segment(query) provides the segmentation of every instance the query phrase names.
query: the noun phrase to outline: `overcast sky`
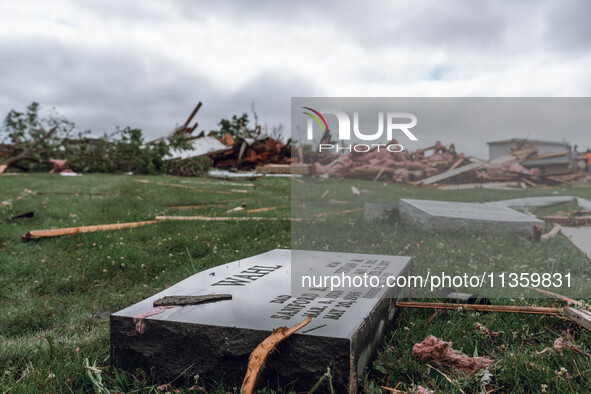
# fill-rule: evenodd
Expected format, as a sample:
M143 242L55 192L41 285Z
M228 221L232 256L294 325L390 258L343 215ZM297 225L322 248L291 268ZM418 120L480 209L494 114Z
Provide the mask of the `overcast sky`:
M290 123L290 97L295 96L591 96L591 0L561 0L501 1L463 0L340 2L295 1L221 2L142 0L31 1L23 0L0 0L0 113L3 118L10 109L22 109L32 101L54 108L82 128L101 134L127 125L143 129L147 137L157 137L183 122L199 100L204 104L197 117L200 130L213 130L220 118L250 111L254 100L260 123L270 126ZM571 130L566 139L581 145L591 145L589 130ZM482 156L484 148L473 141L456 145L458 150ZM445 136L425 135L425 146L438 139L447 144ZM508 129L500 138L513 136Z

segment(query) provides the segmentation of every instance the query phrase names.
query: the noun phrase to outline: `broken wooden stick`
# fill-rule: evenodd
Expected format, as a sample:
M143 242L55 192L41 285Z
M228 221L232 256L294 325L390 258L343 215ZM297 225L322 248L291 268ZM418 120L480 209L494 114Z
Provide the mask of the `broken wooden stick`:
M208 294L210 295L190 296L166 296L162 298L158 299L153 302L153 307L166 306L179 306L194 305L206 303L216 302L226 300L232 300L232 294Z
M312 318L308 316L306 319L290 328L285 327L281 327L274 329L271 335L270 335L254 349L249 358L246 375L245 376L242 387L244 394L252 394L255 386L259 371L269 354L277 345L297 331L308 324Z
M244 212L251 213L264 212L274 210L278 208L278 207L274 206L276 207L267 207L263 208L249 209Z
M547 240L556 237L560 232L562 227L558 224L556 224L549 232L541 235L540 238L543 240Z
M205 208L220 207L222 208L227 206L227 204L223 203L213 203L209 204L205 203L204 204L184 205L179 205L167 206L164 208L169 209L185 210L200 209Z
M561 316L563 313L562 308L542 307L515 306L505 305L489 305L467 304L446 303L424 302L414 302L408 301L406 302L397 302L395 306L399 307L416 308L437 309L460 310L469 310L495 312L518 313L530 314L553 315Z
M546 290L530 286L530 290L531 289L535 291L548 297L553 298L559 299L566 302L570 304L573 304L579 306L583 306L582 302L578 301L562 295Z
M155 220L163 220L196 221L250 221L273 220L284 220L301 221L303 218L286 218L264 217L220 217L198 216L156 216Z
M335 215L348 214L356 212L362 211L365 209L363 208L358 208L360 209L356 209L341 211L332 212L320 213L313 215L316 217L322 217Z
M157 222L154 220L150 221L145 221L126 223L109 224L78 227L74 227L57 229L37 230L29 231L21 237L22 241L25 242L32 240L44 238L83 233L87 233L99 231L118 230L120 229L135 228Z

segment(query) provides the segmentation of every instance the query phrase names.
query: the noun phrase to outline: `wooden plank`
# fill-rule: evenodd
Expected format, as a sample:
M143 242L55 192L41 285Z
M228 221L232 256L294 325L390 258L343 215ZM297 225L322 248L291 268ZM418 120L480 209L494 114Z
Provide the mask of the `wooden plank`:
M557 157L562 156L566 156L570 153L567 149L566 151L556 152L539 155L533 156L528 159L528 161L532 161L544 159Z
M409 301L407 302L397 302L395 306L399 307L416 308L437 309L460 310L470 310L496 312L517 313L551 315L562 315L562 308L542 307L515 306L507 305L490 305L468 304L447 303L425 302L419 302Z
M444 172L422 180L418 182L423 185L430 185L456 176L466 172L473 171L492 165L499 165L508 164L515 161L522 161L534 152L537 148L537 144L533 144L529 147L521 150L515 151L510 154L504 155L487 162L479 161L462 166L450 171Z
M474 162L469 164L459 167L451 171L446 172L435 175L431 177L426 178L418 182L423 185L430 185L456 176L466 172L473 171L477 170L484 167L483 162Z
M247 221L282 220L301 221L303 218L287 218L265 217L221 217L199 216L156 216L155 220L172 221L170 220L179 221Z
M458 159L446 172L449 172L455 170L464 160L464 158L462 158Z
M44 238L83 233L87 233L99 231L115 230L131 228L134 228L150 224L157 222L153 220L151 221L146 221L126 223L111 224L88 226L64 228L59 229L37 230L29 231L21 237L22 241L25 242L32 240Z
M440 190L463 190L481 188L485 189L508 190L513 190L521 185L517 182L513 181L511 182L497 182L475 183L471 183L457 184L443 185L436 187Z

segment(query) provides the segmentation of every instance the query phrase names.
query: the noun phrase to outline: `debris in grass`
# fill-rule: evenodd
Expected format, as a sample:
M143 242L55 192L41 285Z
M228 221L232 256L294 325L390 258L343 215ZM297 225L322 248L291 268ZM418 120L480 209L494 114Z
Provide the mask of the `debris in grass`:
M531 287L529 288L533 290L548 297L553 298L559 299L566 302L570 304L573 304L578 306L582 306L584 304L581 302L562 295L546 290L535 287Z
M28 212L17 215L15 215L7 219L3 220L5 222L22 219L34 217L34 212L32 211L30 212Z
M244 394L252 394L255 386L259 371L261 368L270 352L281 342L306 325L311 321L311 317L308 317L301 322L289 328L285 327L280 327L273 330L270 336L269 336L254 349L249 358L247 369L243 383L242 390Z
M153 307L166 306L174 306L195 305L199 304L216 302L226 300L232 300L232 294L208 294L210 295L190 296L166 296L162 298L158 299L153 302Z
M564 309L564 316L570 320L578 324L586 329L591 331L591 312L587 310L577 309L568 307Z
M450 365L459 370L469 372L474 372L487 367L495 361L484 357L470 357L452 348L452 343L444 341L432 335L430 335L420 343L415 344L412 349L412 353L413 357L421 359L423 361L434 361Z
M245 212L251 213L253 213L264 212L274 210L278 208L279 207L266 207L264 208L250 209Z
M539 241L541 238L544 228L542 225L533 225L533 227L532 231L528 236L527 238L534 241Z
M335 215L348 214L361 211L364 211L364 208L358 208L360 209L356 209L341 211L331 212L319 213L314 215L315 217L319 217L330 216Z
M562 308L544 307L521 306L501 305L489 305L467 304L442 303L428 302L402 301L396 303L396 307L421 308L426 308L455 310L459 311L468 310L495 312L520 313L529 314L554 315L561 316L563 312Z
M476 323L476 329L483 333L488 337L499 337L500 334L505 332L501 331L496 332L491 330L484 325L480 323Z
M537 352L538 355L541 355L545 353L556 353L562 355L563 349L568 348L576 353L583 354L588 357L591 357L591 354L585 353L578 347L571 342L566 340L562 337L560 337L555 340L552 348L547 347L541 351Z
M63 228L59 229L37 230L30 231L23 235L21 238L23 242L27 242L31 240L35 240L44 238L83 233L87 233L99 231L117 230L121 229L134 228L154 223L156 223L155 219L150 221L145 221L126 223L109 224L78 227Z
M303 218L286 218L264 217L221 217L199 216L156 216L155 220L170 220L203 221L244 221L277 220L282 220L301 221Z
M549 232L542 235L539 237L543 240L547 240L556 237L560 232L562 227L558 224L556 224Z

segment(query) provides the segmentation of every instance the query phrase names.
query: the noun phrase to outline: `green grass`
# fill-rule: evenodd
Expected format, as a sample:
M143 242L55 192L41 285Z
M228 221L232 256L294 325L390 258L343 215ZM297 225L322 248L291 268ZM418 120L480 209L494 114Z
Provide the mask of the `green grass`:
M262 179L255 182L239 181L228 182L199 179L97 175L69 178L45 174L0 177L0 201L12 200L12 212L6 207L0 210L0 219L31 210L36 212L34 218L0 224L0 297L0 388L17 392L77 392L94 390L84 365L86 358L100 366L109 366L109 340L108 319L98 320L90 318L93 313L102 310L116 311L141 300L201 270L280 247L289 247L290 228L288 221L256 222L163 222L135 229L92 233L22 243L19 238L29 230L147 220L161 214L176 215L226 215L227 210L246 202L249 209L272 206L281 207L276 210L256 215L289 216L289 181L284 179ZM104 380L110 388L150 387L151 382L137 383L123 376L118 377L110 369ZM162 208L171 205L185 205L230 200L225 208L218 207L181 211ZM204 190L227 192L231 194L206 193L157 183L184 185ZM138 183L138 179L150 180L150 184ZM233 190L248 190L247 194L229 191Z
M589 260L563 237L533 244L524 237L493 235L431 234L412 230L400 223L363 223L362 212L320 218L292 225L287 221L243 222L163 222L135 229L75 235L24 243L19 238L29 230L147 220L157 215L249 215L244 212L226 213L244 201L248 208L279 207L275 210L250 215L279 217L307 217L317 213L363 208L363 202L392 203L402 197L464 201L483 201L539 195L572 195L591 198L591 189L584 187L569 190L560 188L509 191L489 190L445 191L363 181L263 179L252 181L231 181L155 176L91 175L69 178L51 174L1 175L0 180L0 201L11 200L12 208L0 208L0 220L27 211L35 211L35 218L0 223L0 389L12 392L93 392L101 385L114 392L155 392L158 383L143 375L131 375L110 368L108 320L90 318L95 311L123 309L201 270L280 247L289 247L412 256L417 274L435 265L457 272L485 269L553 270L564 261L577 272L575 294L589 284ZM479 392L482 374L463 374L441 365L435 366L453 380L451 384L411 356L412 346L430 334L455 343L453 347L467 354L493 357L492 378L486 389L501 392L540 392L546 383L548 392L591 392L590 359L567 349L563 355L535 354L563 335L587 352L591 352L589 332L558 318L509 314L448 311L439 313L428 325L424 325L432 310L403 310L383 340L384 344L360 388L372 393L378 384L405 390L419 384L438 391ZM518 305L559 306L562 302L517 297L494 302ZM217 203L227 200L226 207L204 207L182 212L166 206ZM504 331L498 338L487 338L477 331L474 324L481 323L495 331ZM200 381L211 392L226 392L234 389ZM363 191L359 197L351 194L351 184ZM566 367L571 379L554 372ZM187 382L185 390L195 382Z

